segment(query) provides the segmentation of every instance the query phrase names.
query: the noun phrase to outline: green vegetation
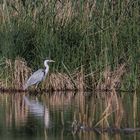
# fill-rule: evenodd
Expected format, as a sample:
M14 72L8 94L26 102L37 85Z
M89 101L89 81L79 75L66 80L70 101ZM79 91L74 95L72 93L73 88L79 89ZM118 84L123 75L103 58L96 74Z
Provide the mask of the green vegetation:
M42 0L37 1L35 0L21 0L17 1L11 0L3 0L0 4L0 54L1 60L3 57L16 60L17 57L24 58L32 69L36 69L41 67L42 62L47 56L56 61L56 62L52 69L53 71L66 72L62 62L67 66L68 70L72 73L78 68L82 66L86 75L96 71L99 72L95 74L100 77L106 66L110 65L113 71L123 59L128 68L127 74L123 83L124 88L134 88L138 86L138 79L140 71L140 37L139 14L140 1L136 0L111 1L105 0L101 1L85 0L81 0L77 1L73 0L52 0L48 1Z

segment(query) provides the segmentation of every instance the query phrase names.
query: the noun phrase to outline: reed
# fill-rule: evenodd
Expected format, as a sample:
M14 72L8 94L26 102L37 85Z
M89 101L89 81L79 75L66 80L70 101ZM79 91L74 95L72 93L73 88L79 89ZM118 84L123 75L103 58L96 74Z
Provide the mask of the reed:
M56 64L53 66L52 71L57 71L60 73L65 73L65 69L62 63L66 64L71 74L79 67L82 66L84 75L92 75L96 71L100 72L92 78L82 78L89 84L98 83L97 79L102 79L102 71L110 64L111 70L116 68L122 59L124 60L129 69L129 72L122 82L124 89L133 89L138 87L139 83L137 77L139 77L139 54L140 48L139 33L140 29L138 24L139 22L139 2L134 0L134 1L101 1L77 1L73 0L61 1L58 0L54 1L45 1L43 0L36 2L30 0L26 1L3 0L0 4L0 47L1 58L5 57L8 59L16 59L17 57L24 58L28 65L33 69L38 69L44 58L50 57L56 61ZM92 86L96 87L96 84ZM81 85L80 88L84 88Z
M99 81L98 86L97 84L97 89L104 90L116 90L120 89L121 85L122 78L124 75L126 71L126 67L125 69L126 64L121 64L121 65L117 67L114 71L111 71L109 67L108 67L104 70L103 75L104 79Z
M17 60L6 59L5 62L3 69L3 75L1 77L2 82L5 83L5 84L0 87L7 88L11 87L17 89L22 89L22 88L25 83L25 82L31 73L31 70L28 66L27 68L27 63L25 62L26 61L20 58L15 59Z
M47 88L54 91L60 90L59 91L63 90L61 91L66 90L70 90L74 89L73 83L71 81L68 75L62 73L58 73L54 74L52 73L49 77L49 78L46 82L46 86L43 87L46 88Z
M83 67L76 69L73 73L69 73L69 70L67 73L63 72L53 72L48 74L46 79L42 82L42 89L44 89L48 91L66 91L70 90L71 91L75 91L77 90L82 92L85 91L89 91L87 90L93 91L97 90L98 91L116 91L120 90L121 86L122 86L123 78L126 74L126 64L120 64L122 65L118 65L118 67L114 70L112 72L108 66L104 71L103 69L102 75L98 72L98 76L93 74L86 76L85 72ZM17 58L14 60L10 59L6 59L3 63L5 65L2 70L3 73L0 78L1 80L1 87L4 88L22 89L27 80L32 73L33 70L28 66L26 61L22 58ZM91 83L96 80L96 83Z

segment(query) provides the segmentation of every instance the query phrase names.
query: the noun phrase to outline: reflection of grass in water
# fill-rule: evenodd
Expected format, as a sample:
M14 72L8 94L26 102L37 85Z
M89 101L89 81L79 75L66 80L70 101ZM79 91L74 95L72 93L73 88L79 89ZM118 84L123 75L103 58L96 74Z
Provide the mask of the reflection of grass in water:
M140 113L137 109L138 109L139 103L137 96L137 94L131 95L131 99L130 101L128 96L121 97L115 91L111 92L107 92L105 93L101 92L98 97L95 95L85 96L82 92L80 93L73 94L72 92L66 93L66 94L58 92L49 95L45 94L39 95L38 97L34 97L34 99L38 99L38 101L42 102L42 104L48 108L50 114L50 118L53 119L58 126L56 127L60 128L60 125L66 127L64 126L69 127L72 122L76 121L78 126L81 127L94 128L92 127L106 128L110 127L117 128L127 128L125 127L134 128L139 127L139 122L140 124L138 117ZM12 125L12 123L13 119L16 124L16 126L20 126L20 123L24 122L28 117L28 109L25 104L21 95L20 97L19 94L13 95L9 94L11 95L6 94L8 95L1 95L0 98L1 104L2 102L5 107L5 115L6 121L8 126ZM69 126L67 125L68 121L70 121L70 122Z
M139 99L139 95L135 92L132 96L131 94L129 95L124 95L123 104L125 109L124 112L124 121L123 121L126 127L128 127L133 126L134 128L140 126L139 118L140 114L139 109L140 103ZM130 112L131 109L131 114Z
M121 127L121 125L123 114L123 109L122 102L120 96L119 98L117 94L114 90L113 92L107 93L110 95L105 95L105 99L103 104L104 108L103 108L104 110L101 116L101 118L97 124L95 126L101 125L101 127L108 127L112 126L112 123L114 127L119 128Z
M114 91L113 92L107 93L100 93L101 96L97 98L92 96L88 99L86 98L89 98L85 96L81 93L78 93L75 95L74 102L73 101L72 104L76 103L76 108L73 108L73 112L71 112L73 115L73 121L70 123L74 122L78 125L76 127L94 128L92 127L106 128L110 127L117 128L123 128L128 127L133 128L138 127L138 123L139 123L136 117L136 112L137 112L136 108L137 104L136 105L137 99L135 94L133 97L136 98L129 103L130 104L133 106L128 110L127 103L125 106L125 100L129 99L127 97L123 98L116 94L119 94ZM71 102L69 102L63 96L60 101L58 97L58 99L56 103L57 94L56 94L54 98L52 94L50 105L54 104L53 105L54 109L57 108L58 104L57 103L59 103L60 107L62 104L62 106L66 103L70 104ZM57 117L59 116L59 118L63 123L63 124L67 121L63 118L65 118L65 115L62 110L62 114L59 114ZM70 99L71 98L74 97L69 95ZM128 113L128 116L126 116L126 112ZM53 98L55 99L53 103ZM125 118L128 117L127 120ZM126 124L130 123L129 124L129 125ZM63 98L63 102L62 100Z
M8 94L2 94L0 97L1 105L4 109L3 116L4 116L3 120L5 124L4 125L9 128L13 127L13 122L16 127L21 127L19 126L24 125L25 121L26 122L28 114L28 110L27 106L26 106L22 96L19 94L10 94L6 93Z

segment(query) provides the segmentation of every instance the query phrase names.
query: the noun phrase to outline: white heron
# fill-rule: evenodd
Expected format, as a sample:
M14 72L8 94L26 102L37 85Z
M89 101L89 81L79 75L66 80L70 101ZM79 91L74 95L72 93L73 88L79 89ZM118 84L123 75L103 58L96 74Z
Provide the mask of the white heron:
M47 74L49 70L49 66L48 63L51 62L56 62L52 60L45 60L44 63L45 69L40 69L33 73L29 78L23 87L23 88L25 91L28 87L36 84L36 89L38 85L42 80L44 80L45 79Z

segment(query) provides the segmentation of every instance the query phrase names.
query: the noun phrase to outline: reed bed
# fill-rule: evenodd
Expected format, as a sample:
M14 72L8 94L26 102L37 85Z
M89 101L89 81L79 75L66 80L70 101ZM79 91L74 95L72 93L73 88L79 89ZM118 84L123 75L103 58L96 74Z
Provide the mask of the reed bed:
M5 67L4 70L6 71L5 76L8 77L8 82L7 86L4 87L6 88L11 87L17 89L22 89L22 88L30 74L31 74L31 69L28 67L27 66L26 62L22 59L18 59L20 58L16 59L15 61L9 60L11 59L6 59L5 63ZM4 79L3 81L5 81Z
M124 75L126 71L126 67L125 69L126 64L122 64L119 66L113 71L110 70L110 67L108 67L104 70L103 75L104 79L103 77L103 80L99 81L98 86L97 84L97 89L104 90L115 90L120 89L122 80L122 78Z
M69 91L67 90L73 91L77 90L82 92L85 91L89 90L92 91L114 91L120 90L122 81L123 78L126 73L126 67L125 69L126 64L121 64L113 71L111 71L109 67L105 69L102 73L103 74L103 78L101 79L95 79L96 77L92 75L88 76L88 78L86 77L85 76L83 67L82 66L80 70L75 70L74 73L70 73L50 72L47 76L47 78L43 81L42 82L41 87L42 89L46 89L46 91ZM22 89L27 80L32 73L32 72L31 68L27 66L27 62L24 59L18 58L16 60L6 59L5 62L5 66L3 69L3 75L1 78L1 88L5 88ZM91 81L98 81L98 83L96 83L92 84ZM6 76L6 80L5 78Z
M139 10L140 2L136 0L127 0L119 1L115 0L109 1L84 0L80 1L70 0L64 0L48 1L42 0L38 1L26 0L3 0L0 4L0 87L11 88L9 87L20 89L33 71L43 66L43 59L49 57L55 61L55 64L50 67L50 72L46 79L42 84L42 88L53 91L70 90L78 90L82 92L74 96L70 94L67 97L63 95L61 96L52 95L49 99L47 105L55 110L55 106L60 106L64 104L70 104L74 97L78 107L73 109L72 127L76 133L80 129L90 128L102 128L97 130L100 134L104 129L112 127L119 129L122 127L137 128L140 123L138 117L140 115L138 111L139 102L136 93L132 98L124 94L121 96L116 91L121 89L126 90L131 90L139 88L140 64L140 41ZM10 113L17 107L17 116L15 113L15 121L18 125L20 121L24 120L28 115L27 110L24 112L24 103L22 99L15 101L13 97L13 106L7 101L7 105L11 106ZM61 124L65 126L65 114L63 111L54 115L55 121L58 122L61 120ZM93 90L96 95L93 97L85 97L83 93L86 90ZM10 116L7 117L7 124L12 124ZM97 91L100 90L106 91L103 93ZM22 116L19 112L22 107ZM6 111L7 115L9 115L8 109ZM90 98L87 102L86 98ZM88 137L83 134L82 136ZM130 109L132 110L130 114Z
M103 78L103 73L106 67L110 64L111 71L117 68L121 60L123 59L129 68L128 73L122 82L124 89L133 89L137 88L139 84L138 79L140 71L139 70L139 53L140 49L139 44L139 34L140 30L139 25L139 2L135 0L131 1L127 0L121 1L108 1L104 0L100 2L95 0L93 1L88 0L79 1L71 0L59 1L61 0L51 1L44 1L46 0L34 1L30 0L26 1L3 0L0 4L0 51L1 55L0 60L4 57L8 59L16 60L17 57L23 58L27 63L29 68L35 70L42 66L42 59L49 57L56 61L55 65L53 65L51 69L53 73L59 72L57 76L59 80L61 74L65 74L62 79L69 82L66 84L69 88L73 88L74 81L72 85L68 84L71 79L65 75L66 71L63 65L64 62L71 74L75 73L77 68L82 67L83 71L80 77L79 81L86 81L76 88L84 89L88 87L87 85L97 86L98 80ZM53 80L56 76L55 74L51 76ZM77 73L81 73L80 69ZM97 73L93 73L97 71Z
M4 77L1 77L1 87L6 88L10 88L10 87L14 89L22 89L27 80L32 73L31 68L28 67L26 62L24 59L18 58L16 60L6 59L5 62L5 67L3 68L4 74L4 75L8 77L8 83L4 85L4 82L5 84L7 80L4 79ZM75 85L77 90L82 91L84 90L84 79L83 81L84 76L82 71L80 72L74 72L72 75L72 77L69 77L69 75L65 73L60 73L58 72L49 74L44 82L43 81L42 88L52 91L57 91L71 90L75 90Z
M74 87L68 75L60 73L55 73L57 74L50 74L48 81L46 81L46 84L48 84L44 87L48 87L48 89L55 91L59 90L59 91L63 90L62 91L67 89L70 90L74 89Z

